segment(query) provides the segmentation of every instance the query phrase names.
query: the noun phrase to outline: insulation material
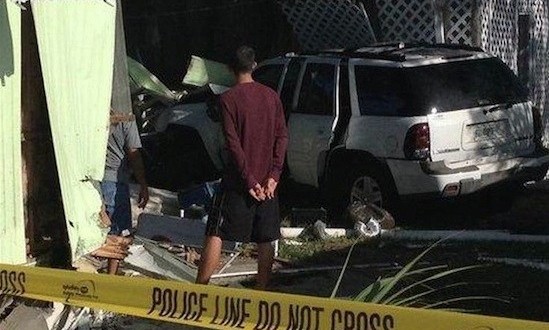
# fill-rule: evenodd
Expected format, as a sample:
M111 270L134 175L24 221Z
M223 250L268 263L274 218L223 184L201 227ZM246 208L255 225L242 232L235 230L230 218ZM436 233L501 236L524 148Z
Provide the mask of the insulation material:
M0 128L2 135L0 142L0 172L2 176L0 183L0 263L18 264L26 262L23 204L21 135L21 17L20 8L10 0L2 0L0 5Z
M113 69L115 38L115 19L116 1L83 0L79 1L61 0L54 1L36 0L31 3L34 17L56 159L60 180L63 203L73 258L86 254L99 247L104 241L107 228L101 228L99 214L102 202L98 183L103 179L108 131Z
M202 87L209 83L224 86L233 86L236 82L234 76L227 65L217 62L201 58L193 55L190 62L187 72L183 80L183 84Z

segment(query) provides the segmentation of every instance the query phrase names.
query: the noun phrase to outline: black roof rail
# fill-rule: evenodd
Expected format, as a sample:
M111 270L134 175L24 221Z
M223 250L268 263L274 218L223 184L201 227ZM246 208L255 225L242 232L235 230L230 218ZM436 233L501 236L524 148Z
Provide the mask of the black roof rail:
M429 43L419 42L421 43L411 44L409 45L412 47L437 48L455 49L462 50L466 50L480 52L484 52L484 51L481 47L473 46L462 44L440 43ZM407 47L405 48L408 48L408 44Z
M480 52L484 52L483 48L461 44L434 43L420 42L411 43L397 42L387 42L385 43L378 43L361 47L355 47L343 49L332 49L300 53L300 55L327 55L360 58L386 60L400 62L404 62L407 57L403 54L394 53L400 50L414 48L436 48L462 50ZM380 47L394 47L394 49L389 49L378 52L366 50L360 50L367 47L373 48Z
M375 47L392 46L399 47L399 49L405 49L422 47L425 48L438 48L453 49L474 51L481 52L485 52L482 48L474 46L463 44L441 43L416 42L406 43L402 42L400 43L379 43L371 46Z
M405 49L421 47L426 48L435 48L458 49L467 50L471 51L484 52L482 48L476 46L472 46L464 44L440 43L416 42L402 42L397 41L395 42L389 42L375 43L370 45L366 45L361 47L354 47L345 50L351 52L355 52L360 49L364 47L370 47L374 48L379 47L395 47L395 49L386 51L391 53L400 49Z
M402 54L394 54L386 52L356 51L359 49L347 49L343 50L330 50L318 52L317 51L316 55L333 55L337 56L369 59L375 59L393 61L402 62L406 60L405 56Z

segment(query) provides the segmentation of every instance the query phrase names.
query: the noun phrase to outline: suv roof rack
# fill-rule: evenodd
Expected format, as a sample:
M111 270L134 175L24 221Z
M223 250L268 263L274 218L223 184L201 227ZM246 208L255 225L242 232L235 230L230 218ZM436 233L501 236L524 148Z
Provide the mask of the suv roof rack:
M391 61L403 62L407 59L404 54L395 54L390 51L382 51L378 52L372 51L357 51L361 48L355 48L351 49L333 50L328 50L322 51L308 55L335 55L339 56L348 57L372 59L386 60Z
M465 44L460 44L438 43L431 43L419 42L421 43L414 43L408 45L410 46L405 48L421 47L428 48L437 48L450 49L465 50L477 52L484 52L484 50L480 47L467 45Z
M461 44L450 44L434 43L418 42L414 43L394 42L388 42L386 43L378 43L361 47L357 47L342 49L333 49L314 52L302 53L302 55L330 55L350 57L361 58L386 60L400 62L406 61L406 55L401 53L395 53L401 50L416 48L430 48L451 49L478 52L483 52L483 48ZM380 51L373 51L377 48L388 48Z

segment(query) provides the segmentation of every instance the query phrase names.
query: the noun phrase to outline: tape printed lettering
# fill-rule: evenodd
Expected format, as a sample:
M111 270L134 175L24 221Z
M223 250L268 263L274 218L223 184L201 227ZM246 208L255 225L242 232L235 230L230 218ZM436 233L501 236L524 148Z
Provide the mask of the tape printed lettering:
M151 293L151 299L150 308L147 315L155 315L160 317L164 317L172 319L181 319L198 322L202 322L201 318L207 311L205 299L209 298L207 294L190 291L183 291L164 288L154 287Z
M215 307L214 316L210 322L210 324L226 326L230 326L232 328L244 328L245 323L250 316L249 307L250 309L251 300L245 298L225 297L215 296Z
M354 330L395 330L395 321L393 315L381 315L377 313L368 314L365 312L354 313L356 312L334 309L331 315L331 329Z
M26 276L25 272L10 271L4 270L0 270L0 294L21 295L25 294L26 290Z

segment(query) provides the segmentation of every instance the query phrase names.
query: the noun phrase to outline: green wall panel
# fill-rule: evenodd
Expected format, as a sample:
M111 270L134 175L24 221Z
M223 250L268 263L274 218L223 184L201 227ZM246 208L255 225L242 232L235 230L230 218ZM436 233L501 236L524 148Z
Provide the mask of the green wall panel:
M101 206L101 197L98 183L103 177L108 131L114 58L116 1L88 0L33 0L31 3L36 30L57 165L59 173L63 203L73 258L86 254L100 246L104 241L107 229L100 226L99 213Z
M17 264L26 263L26 248L24 227L25 225L23 207L21 133L21 17L20 8L13 4L11 0L0 0L0 129L2 133L0 143L0 263Z

